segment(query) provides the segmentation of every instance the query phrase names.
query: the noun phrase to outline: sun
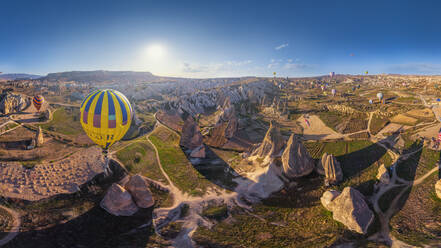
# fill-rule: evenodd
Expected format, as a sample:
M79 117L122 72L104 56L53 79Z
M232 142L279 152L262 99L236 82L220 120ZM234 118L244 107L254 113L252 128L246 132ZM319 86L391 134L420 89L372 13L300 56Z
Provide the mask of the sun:
M165 56L165 50L164 46L163 46L159 44L153 44L149 46L148 46L146 50L146 51L148 58L155 59L159 59Z

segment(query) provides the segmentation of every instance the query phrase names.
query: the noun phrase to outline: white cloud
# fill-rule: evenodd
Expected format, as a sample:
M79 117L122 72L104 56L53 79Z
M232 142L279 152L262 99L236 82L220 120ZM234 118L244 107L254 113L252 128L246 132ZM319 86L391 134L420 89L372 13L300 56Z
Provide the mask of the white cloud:
M275 50L279 50L284 48L287 47L288 47L288 43L285 43L280 45L276 47L275 46Z
M299 63L291 63L287 62L289 63L285 63L283 67L284 69L293 70L303 70L308 68L309 66L305 64Z

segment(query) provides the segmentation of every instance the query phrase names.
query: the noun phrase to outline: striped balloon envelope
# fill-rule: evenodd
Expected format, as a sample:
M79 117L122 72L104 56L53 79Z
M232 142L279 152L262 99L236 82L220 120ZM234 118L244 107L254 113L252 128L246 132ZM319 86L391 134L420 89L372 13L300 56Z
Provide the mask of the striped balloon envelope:
M82 126L88 137L98 145L104 149L108 149L111 145L123 137L130 127L133 114L131 105L127 98L121 93L115 90L109 89L102 90L98 90L93 92L86 97L82 103L80 111L81 113L80 119Z
M33 104L34 106L37 110L38 111L39 111L44 102L44 100L43 96L39 95L35 95L37 96L34 96L32 102L33 100Z

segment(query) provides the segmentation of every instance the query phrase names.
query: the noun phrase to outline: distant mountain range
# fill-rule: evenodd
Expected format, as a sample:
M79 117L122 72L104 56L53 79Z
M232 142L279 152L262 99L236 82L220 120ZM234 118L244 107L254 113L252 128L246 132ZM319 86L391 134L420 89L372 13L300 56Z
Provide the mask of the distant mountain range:
M119 82L123 83L128 82L126 83L133 82L131 83L148 82L154 80L160 79L160 77L155 76L149 72L120 71L109 71L100 70L96 71L73 71L67 72L49 73L46 77L41 77L40 80L54 81L72 81L90 83Z
M7 80L24 79L37 79L42 77L44 76L38 75L29 74L21 73L12 73L10 74L0 74L0 80Z

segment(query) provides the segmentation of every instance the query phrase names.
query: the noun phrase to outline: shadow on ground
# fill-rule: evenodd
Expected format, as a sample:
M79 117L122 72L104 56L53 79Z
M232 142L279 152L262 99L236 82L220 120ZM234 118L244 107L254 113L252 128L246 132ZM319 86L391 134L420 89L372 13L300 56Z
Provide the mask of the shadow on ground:
M22 226L18 235L3 247L29 247L36 248L82 247L145 247L154 233L151 223L153 208L141 209L131 217L117 217L106 212L99 205L108 187L125 176L125 171L115 162L111 160L110 168L115 172L106 179L102 173L96 176L88 183L81 186L81 190L77 193L60 195L34 202L12 199L3 199L4 203L22 212ZM74 218L76 212L83 212Z
M181 148L187 158L196 170L207 179L214 184L220 187L228 190L233 191L238 185L235 179L239 179L249 181L249 179L240 175L226 162L215 153L212 150L209 146L205 145L206 158L194 158L190 157L190 152L183 147Z

